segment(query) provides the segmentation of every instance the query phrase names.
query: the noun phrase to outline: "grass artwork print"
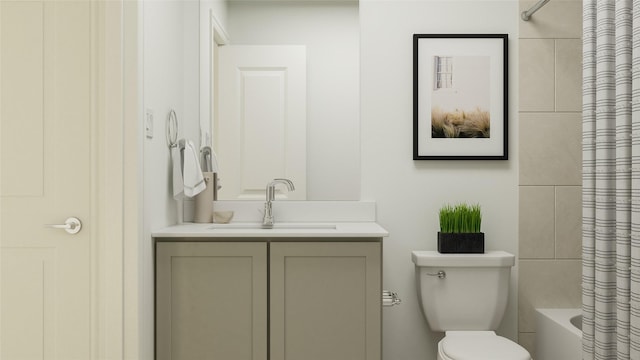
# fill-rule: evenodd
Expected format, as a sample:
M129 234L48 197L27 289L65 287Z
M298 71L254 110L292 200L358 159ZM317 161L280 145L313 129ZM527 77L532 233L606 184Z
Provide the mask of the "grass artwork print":
M508 34L414 34L414 115L413 160L508 160L508 47Z

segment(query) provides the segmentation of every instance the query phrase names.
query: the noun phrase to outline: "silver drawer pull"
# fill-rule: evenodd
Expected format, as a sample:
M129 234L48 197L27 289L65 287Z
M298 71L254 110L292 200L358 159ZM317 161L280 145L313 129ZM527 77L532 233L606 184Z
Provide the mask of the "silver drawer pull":
M428 273L425 275L432 276L436 276L440 279L442 279L446 278L446 272L442 270L441 270L436 273Z

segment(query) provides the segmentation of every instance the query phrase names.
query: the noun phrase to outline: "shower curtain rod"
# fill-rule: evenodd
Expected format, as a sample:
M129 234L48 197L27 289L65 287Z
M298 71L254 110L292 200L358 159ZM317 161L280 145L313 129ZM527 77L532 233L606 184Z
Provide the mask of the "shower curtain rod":
M551 0L541 0L533 6L528 10L521 13L521 16L522 20L527 21L531 18L531 16L550 1Z

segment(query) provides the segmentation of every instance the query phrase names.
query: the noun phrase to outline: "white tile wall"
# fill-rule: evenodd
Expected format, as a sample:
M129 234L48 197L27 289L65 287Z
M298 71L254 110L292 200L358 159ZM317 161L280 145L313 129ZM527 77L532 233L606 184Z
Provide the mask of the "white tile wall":
M520 185L581 185L581 139L582 133L581 114L576 112L570 113L546 113L537 112L533 113L520 113Z
M578 0L555 0L544 6L528 22L520 21L519 110L519 176L520 192L518 302L518 320L519 342L533 354L535 335L534 309L542 307L580 307L581 296L581 112L582 2ZM537 1L520 1L520 10L526 10Z
M582 273L581 260L520 260L519 275L520 282L519 287L519 332L535 332L535 308L569 308L578 307L574 304L581 302L581 279Z
M554 245L555 237L554 226L554 212L548 210L554 208L555 196L553 186L520 186L519 195L519 237L520 241L519 256L521 259L532 258L545 258L550 259L554 258Z
M582 54L582 43L581 39L555 39L555 67L556 71L555 94L556 111L563 112L561 111L580 112L582 109L582 64L581 60Z
M552 39L565 38L579 39L582 35L582 1L576 0L555 0L549 2L531 17L529 21L521 21L519 30L521 39L540 38ZM521 1L520 4L521 11L525 11L538 2L537 0L530 1Z
M582 195L582 190L581 186L556 186L555 210L555 257L558 259L581 259L581 251L582 203L581 205Z
M520 56L519 73L520 107L520 111L554 111L555 105L555 62L554 58L555 44L553 39L521 39L519 48Z

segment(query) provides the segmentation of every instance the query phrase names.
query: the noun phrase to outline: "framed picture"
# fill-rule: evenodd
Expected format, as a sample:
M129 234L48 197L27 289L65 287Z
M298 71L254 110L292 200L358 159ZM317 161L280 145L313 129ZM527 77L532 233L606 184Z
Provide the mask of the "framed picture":
M413 34L414 54L414 160L508 160L508 155L508 50L508 34Z

